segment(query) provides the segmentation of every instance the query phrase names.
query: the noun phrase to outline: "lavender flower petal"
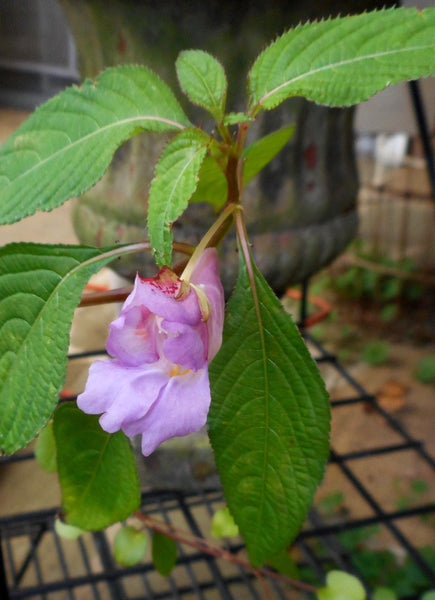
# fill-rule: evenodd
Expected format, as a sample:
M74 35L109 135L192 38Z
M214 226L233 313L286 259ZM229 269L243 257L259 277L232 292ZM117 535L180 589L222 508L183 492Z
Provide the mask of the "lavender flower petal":
M133 306L126 309L122 308L120 316L109 325L110 332L107 342L107 350L110 355L120 359L125 365L132 366L138 366L144 363L152 363L158 360L159 357L157 349L157 326L154 315L143 306Z
M142 453L146 456L150 455L160 443L174 437L183 436L199 430L206 422L211 399L208 375L208 369L206 368L195 373L191 371L183 375L172 377L169 383L162 391L159 397L147 414L141 421L140 425L142 433Z
M77 404L80 409L89 414L103 414L100 419L100 424L105 431L112 433L121 429L127 424L144 416L157 398L161 389L168 381L168 375L160 369L152 368L146 370L141 367L126 367L119 361L109 359L105 361L96 361L91 366L85 391L77 397Z
M170 334L165 340L163 344L163 352L166 358L173 363L181 365L182 367L196 371L204 367L207 357L207 329L205 324L201 323L195 327L188 326L178 323L163 321L162 328Z
M199 287L205 292L211 307L211 315L207 322L209 344L208 345L208 361L211 361L217 353L222 343L222 335L225 305L223 288L219 276L219 267L217 251L213 248L209 248L204 251L199 260L192 274L191 282Z

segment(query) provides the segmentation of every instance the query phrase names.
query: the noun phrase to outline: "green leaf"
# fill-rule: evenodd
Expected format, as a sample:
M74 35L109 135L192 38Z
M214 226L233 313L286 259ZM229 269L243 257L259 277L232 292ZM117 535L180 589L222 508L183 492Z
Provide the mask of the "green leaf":
M148 537L144 532L136 530L133 526L124 526L116 534L114 541L114 557L116 562L120 565L126 567L133 566L138 563L144 558L148 544Z
M366 363L372 366L379 366L387 362L390 354L390 345L388 342L381 340L377 340L375 341L366 343L362 351L361 359Z
M188 130L179 134L167 145L156 166L155 175L150 188L148 204L148 231L156 262L161 266L172 264L172 245L173 237L171 229L172 223L182 214L197 186L198 180L198 174L207 149L209 137L199 130Z
M0 249L0 452L12 453L30 442L44 426L52 414L62 389L67 363L67 353L69 342L69 332L74 310L79 302L82 290L91 275L116 256L131 251L132 246L125 246L106 252L94 248L75 246L55 246L23 243L8 245Z
M98 421L98 416L88 415L79 410L73 403L60 405L54 416L54 433L57 447L59 480L62 493L62 505L67 523L85 530L100 530L115 522L123 520L138 508L140 503L140 490L134 455L128 440L123 432L110 434L102 430Z
M414 494L418 496L425 493L429 491L430 487L427 481L423 479L414 479L410 484L410 488Z
M219 61L207 52L200 50L188 50L180 53L176 62L176 69L180 85L182 89L192 102L204 108L210 112L219 124L222 120L224 112L227 88L227 79L223 68Z
M208 420L210 436L227 503L244 539L251 562L256 567L289 545L299 531L311 503L315 489L322 477L329 450L329 408L328 397L316 366L290 316L286 313L263 277L252 264L252 281L241 252L240 272L235 291L228 305L222 348L210 366L212 401Z
M53 431L53 426L51 421L39 434L35 447L35 457L40 467L50 473L57 471L57 463L56 446Z
M435 590L432 590L428 591L422 595L421 600L435 600Z
M252 122L254 120L251 116L241 112L236 112L238 113L228 113L228 114L224 116L223 123L225 125L236 125L240 123Z
M385 587L379 587L374 590L373 596L373 600L397 600L397 596L395 592L389 588Z
M294 559L290 555L287 549L285 549L280 552L268 558L267 563L271 566L277 571L282 574L292 579L301 579L301 573Z
M102 176L118 146L139 131L159 132L184 129L190 124L170 89L151 71L141 66L121 66L105 70L95 81L87 80L81 86L68 89L41 106L30 117L0 149L0 224L12 223L39 210L50 210L72 197L81 194L94 184Z
M239 531L238 527L229 511L228 507L224 507L216 511L213 516L212 521L211 531L211 535L216 538L230 537L234 537L239 535Z
M171 572L177 561L177 549L175 541L171 538L155 530L152 535L152 559L155 570L164 576L168 576Z
M354 576L342 571L335 570L328 572L326 579L326 587L322 588L317 591L318 600L366 600L366 595L365 591L359 580Z
M75 540L81 536L84 532L84 530L80 528L68 524L64 522L58 518L55 519L54 527L57 534L62 538L68 540Z
M415 79L435 73L435 8L420 10L413 8L401 8L380 11L304 24L285 33L259 55L249 74L249 85L251 113L256 114L261 108L272 109L291 96L302 96L319 103L331 106L348 106L365 100L385 88L401 81Z
M242 156L244 160L243 181L245 186L279 153L291 137L295 129L293 125L278 130L259 139L245 149ZM190 200L191 203L198 202L206 202L216 207L217 210L221 209L226 202L227 194L227 183L224 174L212 157L208 156L203 161L199 174L199 182L196 190Z
M414 375L417 380L425 384L429 384L435 382L435 356L429 355L421 358L417 363L414 370Z
M267 165L283 148L292 136L295 130L295 126L291 125L280 129L259 139L245 149L243 153L244 163L243 181L245 185Z
M208 202L218 210L225 204L227 196L227 181L222 171L212 156L206 156L199 172L199 181L195 192L190 199L190 203Z

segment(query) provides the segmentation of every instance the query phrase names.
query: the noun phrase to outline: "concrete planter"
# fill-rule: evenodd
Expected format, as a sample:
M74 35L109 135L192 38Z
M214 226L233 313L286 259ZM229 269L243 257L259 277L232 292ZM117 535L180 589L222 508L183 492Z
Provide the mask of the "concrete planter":
M353 149L352 126L353 110L329 109L293 98L276 111L263 114L251 130L251 139L292 122L296 122L296 133L283 151L245 191L245 208L255 255L259 265L273 287L280 292L289 284L303 280L323 267L339 254L354 236L357 226L355 207L357 180ZM174 61L182 48L204 48L218 57L227 68L233 110L241 109L247 71L251 62L266 43L290 25L314 16L306 2L277 2L270 8L262 3L224 3L213 0L206 3L175 1L158 4L142 1L61 0L75 36L82 76L93 76L106 66L128 62L144 63L156 71L176 90ZM156 160L166 140L146 134L137 136L118 150L112 165L103 179L77 202L74 213L74 225L81 242L99 245L139 240L146 237L145 220L148 187ZM196 205L189 208L181 224L176 224L175 239L197 242L215 217L209 205ZM234 282L237 266L234 238L225 240L222 249L224 286L229 292ZM115 268L131 278L137 269L146 272L153 263L146 257L135 256L116 263ZM316 15L339 12L340 2L316 2ZM199 111L194 117L207 126L205 113Z

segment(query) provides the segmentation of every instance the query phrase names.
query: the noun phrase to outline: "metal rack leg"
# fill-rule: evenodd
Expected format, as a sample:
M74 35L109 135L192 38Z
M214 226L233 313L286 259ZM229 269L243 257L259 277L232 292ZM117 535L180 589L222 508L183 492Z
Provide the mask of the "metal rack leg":
M300 331L304 331L308 313L308 297L309 279L305 279L301 285L301 298L300 302L299 323Z
M4 559L3 554L1 542L1 534L0 537L0 598L5 600L9 600L10 596L9 594L4 563Z
M420 88L418 81L410 81L409 85L414 111L423 148L432 191L432 197L435 203L435 162L426 114Z

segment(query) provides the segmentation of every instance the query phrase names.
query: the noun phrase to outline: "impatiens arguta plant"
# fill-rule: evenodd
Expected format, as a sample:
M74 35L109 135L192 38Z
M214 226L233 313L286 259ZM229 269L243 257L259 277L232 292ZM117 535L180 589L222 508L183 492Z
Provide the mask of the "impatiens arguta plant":
M208 419L209 434L228 507L245 542L252 565L261 565L288 545L298 533L324 471L329 445L329 405L323 382L290 316L285 312L253 261L243 215L243 187L280 149L292 133L289 128L245 148L246 134L261 110L272 110L292 95L330 106L347 106L362 101L391 84L435 73L435 8L386 10L301 25L282 35L259 55L249 73L246 111L226 113L227 83L223 66L212 56L200 50L183 51L175 64L180 86L191 102L207 111L216 122L210 132L192 124L167 84L144 66L122 66L104 71L97 79L67 90L40 107L3 146L0 153L0 224L13 223L39 210L48 211L93 186L103 174L118 146L140 131L173 133L157 164L149 193L148 240L107 248L19 243L0 248L0 451L11 454L30 442L53 417L51 439L55 447L66 523L93 531L128 517L139 505L139 484L128 436L141 434L143 453L148 456L162 440L198 429ZM154 278L137 278L135 287L110 329L107 348L111 358L93 365L87 386L76 405L67 402L56 409L65 374L70 323L84 286L91 275L119 255L152 250L157 264ZM191 202L210 202L216 209L216 221L195 249L173 239L172 226ZM237 284L226 309L222 346L223 296L218 274L217 245L233 225L237 232L240 259ZM172 264L173 250L186 253L184 265Z

